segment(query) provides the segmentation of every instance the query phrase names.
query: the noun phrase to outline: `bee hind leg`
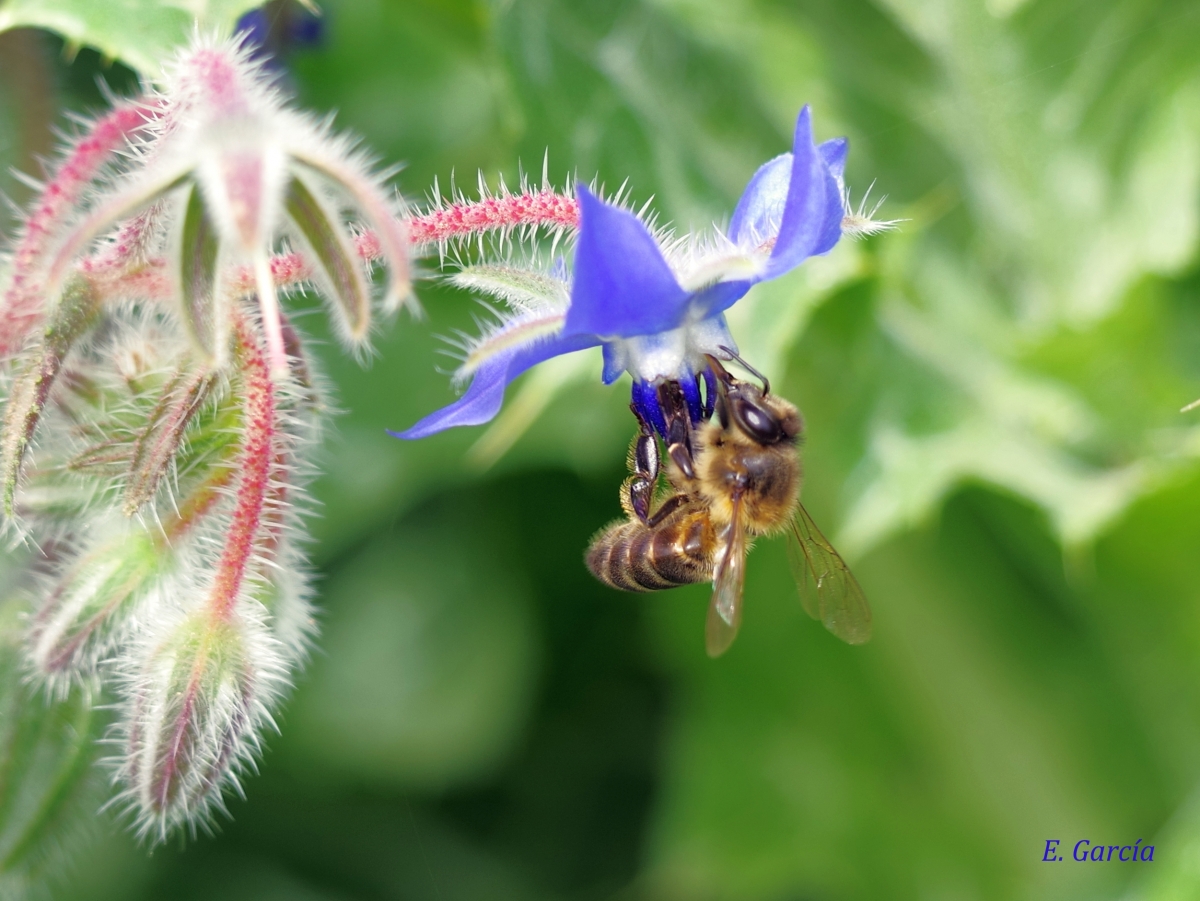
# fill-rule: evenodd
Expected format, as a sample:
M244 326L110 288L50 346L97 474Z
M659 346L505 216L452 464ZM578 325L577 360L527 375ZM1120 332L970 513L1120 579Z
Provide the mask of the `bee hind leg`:
M623 481L620 491L621 506L628 516L645 524L649 522L651 504L660 469L659 449L652 426L648 423L635 406L630 406L639 422L640 432L633 440L628 453L627 464L632 474Z
M655 484L639 475L631 475L624 480L620 489L620 502L623 510L630 519L635 519L645 524L649 524L650 512L650 504Z

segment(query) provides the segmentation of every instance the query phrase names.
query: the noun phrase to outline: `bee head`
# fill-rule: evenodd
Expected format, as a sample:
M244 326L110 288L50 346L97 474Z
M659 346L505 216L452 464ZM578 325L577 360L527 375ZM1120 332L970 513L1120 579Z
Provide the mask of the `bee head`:
M709 365L716 379L718 394L714 410L723 429L734 428L759 445L768 446L784 442L796 443L803 430L802 418L796 406L782 398L769 394L769 382L756 372L763 383L762 388L749 382L735 378L715 357L708 356Z

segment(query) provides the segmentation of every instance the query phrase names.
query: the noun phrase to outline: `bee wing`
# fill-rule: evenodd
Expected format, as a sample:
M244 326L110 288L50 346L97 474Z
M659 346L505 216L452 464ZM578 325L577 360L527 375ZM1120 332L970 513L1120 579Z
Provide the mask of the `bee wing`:
M803 607L808 615L820 621L835 635L850 644L860 644L869 640L871 629L871 612L863 590L841 557L824 536L801 503L791 525L788 546L790 563Z
M720 536L723 548L713 583L714 589L706 620L706 648L709 657L717 657L724 653L732 643L737 634L741 621L746 552L746 536L739 517L740 497L735 497L733 503L733 514L730 523Z

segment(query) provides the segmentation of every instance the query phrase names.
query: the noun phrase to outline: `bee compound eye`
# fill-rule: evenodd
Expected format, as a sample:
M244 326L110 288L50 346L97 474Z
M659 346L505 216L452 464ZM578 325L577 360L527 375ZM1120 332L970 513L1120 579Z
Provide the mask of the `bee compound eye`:
M782 439L783 433L778 419L768 411L748 401L741 400L732 404L735 418L739 426L754 440L764 445L778 442Z

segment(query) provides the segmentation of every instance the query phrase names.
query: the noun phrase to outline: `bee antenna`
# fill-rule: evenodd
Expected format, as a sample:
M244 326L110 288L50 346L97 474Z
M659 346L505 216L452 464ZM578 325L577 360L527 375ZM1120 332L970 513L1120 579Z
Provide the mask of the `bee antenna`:
M749 364L734 351L730 348L722 345L719 349L730 356L730 358L736 361L749 373L762 382L762 395L765 396L769 394L770 386L769 381L766 376Z

